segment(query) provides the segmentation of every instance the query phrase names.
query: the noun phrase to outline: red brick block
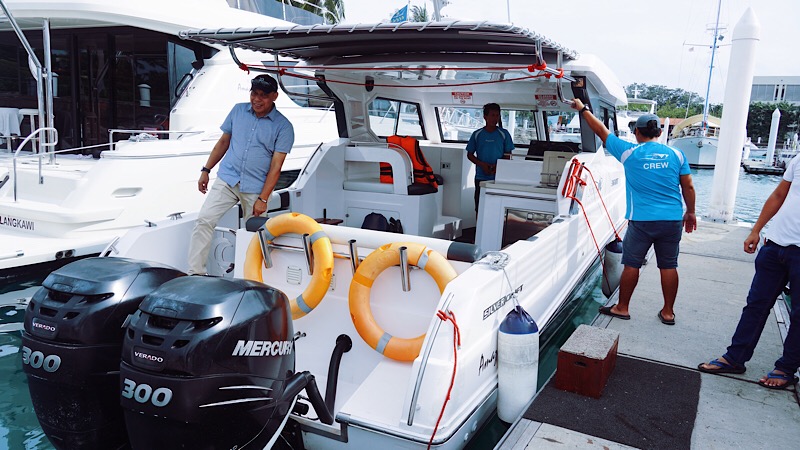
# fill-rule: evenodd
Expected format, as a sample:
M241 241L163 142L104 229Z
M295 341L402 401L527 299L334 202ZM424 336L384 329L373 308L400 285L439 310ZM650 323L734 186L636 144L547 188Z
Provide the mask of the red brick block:
M617 331L585 325L580 325L559 351L558 355L555 388L595 398L600 397L615 366L619 339L619 335Z

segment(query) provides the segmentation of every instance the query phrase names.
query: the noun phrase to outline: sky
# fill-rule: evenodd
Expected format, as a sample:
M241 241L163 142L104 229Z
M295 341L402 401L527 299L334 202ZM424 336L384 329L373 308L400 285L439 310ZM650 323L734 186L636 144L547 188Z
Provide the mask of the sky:
M526 0L450 0L450 4L442 8L443 19L482 20L506 24L509 18L513 24L528 28L582 54L594 54L604 61L616 74L623 86L638 83L684 89L705 96L707 87L714 27L718 0L579 0L562 1ZM756 50L754 76L800 76L800 54L795 47L800 39L800 0L723 0L720 12L720 28L727 26L721 33L724 37L716 53L709 97L711 103L722 103L729 66L730 42L734 28L748 7L752 8L761 25L760 40ZM408 4L409 0L345 0L345 23L371 23L389 20L395 10ZM410 0L411 6L427 5L428 15L433 16L432 0Z

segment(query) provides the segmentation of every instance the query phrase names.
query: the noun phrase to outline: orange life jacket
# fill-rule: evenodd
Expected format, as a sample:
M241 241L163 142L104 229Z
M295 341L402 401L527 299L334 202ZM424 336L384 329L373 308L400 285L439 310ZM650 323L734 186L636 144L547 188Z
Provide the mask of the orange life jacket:
M386 138L388 143L397 145L401 147L408 153L413 165L413 183L429 184L438 189L438 184L436 180L432 169L426 160L419 146L418 140L414 137L393 135ZM380 183L393 183L393 175L390 163L380 162Z

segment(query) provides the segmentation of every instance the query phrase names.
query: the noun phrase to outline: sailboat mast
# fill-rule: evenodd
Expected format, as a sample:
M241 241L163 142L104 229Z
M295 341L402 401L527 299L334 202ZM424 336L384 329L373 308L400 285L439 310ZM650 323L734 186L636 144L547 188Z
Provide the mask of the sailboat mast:
M703 135L706 134L708 126L707 121L708 115L710 88L714 64L715 54L717 46L720 14L722 0L719 0L718 4L716 21L714 31L711 59L705 99L703 111L703 121L702 125Z

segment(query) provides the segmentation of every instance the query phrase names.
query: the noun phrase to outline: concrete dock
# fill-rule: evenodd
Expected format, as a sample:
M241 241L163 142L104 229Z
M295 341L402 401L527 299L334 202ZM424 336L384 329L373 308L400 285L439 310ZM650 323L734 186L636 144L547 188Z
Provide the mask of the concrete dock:
M665 326L656 316L663 303L658 269L653 258L643 267L630 306L631 320L622 320L600 315L593 325L616 330L620 333L618 355L642 360L697 373L697 365L723 355L738 322L754 272L754 256L743 252L743 242L749 232L750 227L699 222L697 231L683 236L679 261L680 286L676 303L676 326ZM697 411L691 435L691 449L797 449L800 444L800 406L796 387L785 390L770 390L757 385L757 380L773 368L774 362L782 353L782 341L788 325L788 315L783 301L778 300L753 357L743 375L717 375L701 373ZM556 426L521 418L512 426L495 448L506 450L532 448L592 448L605 449L634 448L607 438L603 439L576 431L569 426ZM609 413L601 419L612 423L618 418ZM669 448L653 442L645 448ZM612 372L609 385L616 375Z

